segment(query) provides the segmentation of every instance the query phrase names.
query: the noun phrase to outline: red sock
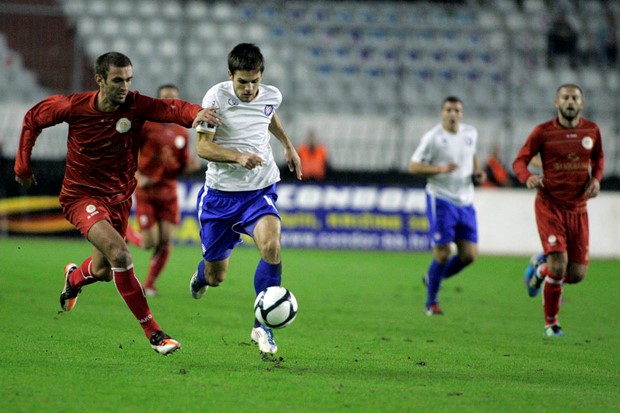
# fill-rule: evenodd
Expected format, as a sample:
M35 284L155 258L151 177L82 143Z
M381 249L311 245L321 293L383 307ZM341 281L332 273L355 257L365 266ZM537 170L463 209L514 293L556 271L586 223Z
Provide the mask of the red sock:
M543 305L545 317L545 327L558 324L558 318L560 307L560 302L563 290L563 285L562 278L551 274L547 274L543 288Z
M92 257L87 257L80 266L69 275L69 282L73 288L80 288L98 281L100 281L96 278L95 278L92 272Z
M169 257L171 249L170 243L166 243L160 247L156 250L151 258L150 263L149 272L147 278L145 282L145 288L154 288L154 284L161 273Z
M133 265L128 268L112 268L114 280L118 291L121 296L134 315L138 320L146 335L149 339L154 332L161 329L158 324L154 320L143 292L141 284L134 274Z
M134 230L132 226L128 224L126 232L126 239L129 243L138 247L142 248L143 246L142 234L139 232Z

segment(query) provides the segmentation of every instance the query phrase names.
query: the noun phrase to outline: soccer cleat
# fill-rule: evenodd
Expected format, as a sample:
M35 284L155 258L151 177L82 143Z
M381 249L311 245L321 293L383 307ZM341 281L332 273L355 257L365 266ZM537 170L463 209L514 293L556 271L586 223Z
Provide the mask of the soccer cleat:
M181 349L181 344L176 340L172 338L162 331L158 330L150 337L150 342L154 351L160 354L164 355L168 355L173 353L180 349Z
M435 304L430 305L432 306L427 306L425 310L425 313L427 316L442 315L444 314L437 303Z
M198 272L195 272L192 277L190 281L190 292L191 294L194 299L200 299L206 292L208 288L208 284L203 284L198 278Z
M251 335L251 339L258 344L259 349L261 353L266 353L275 354L278 348L274 340L273 333L271 329L263 325L261 325L252 329Z
M538 254L533 256L527 266L524 274L524 278L528 293L529 297L535 297L539 294L541 286L545 278L539 278L537 275L537 268L542 264L546 262L546 257L542 254Z
M145 296L148 297L154 297L158 296L158 293L156 289L151 287L152 288L146 288L145 286L144 290Z
M76 304L81 288L72 288L69 280L69 276L72 272L78 268L75 263L68 263L65 267L65 284L63 289L60 295L60 305L63 310L68 312L72 310Z
M544 327L544 331L543 336L546 337L564 337L565 335L560 325L555 324L553 325Z

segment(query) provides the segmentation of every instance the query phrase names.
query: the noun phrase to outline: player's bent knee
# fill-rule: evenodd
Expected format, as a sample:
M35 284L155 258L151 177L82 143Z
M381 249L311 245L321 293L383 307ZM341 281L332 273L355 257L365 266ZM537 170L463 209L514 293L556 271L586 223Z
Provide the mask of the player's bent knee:
M565 278L564 282L568 284L575 284L579 283L585 279L586 274L568 274Z
M280 243L276 241L277 242L271 242L266 244L262 246L260 250L261 254L261 258L267 262L272 263L280 263L280 253L281 249L280 247Z
M210 287L216 287L223 283L226 277L226 273L222 273L218 274L207 274L206 277L205 277Z

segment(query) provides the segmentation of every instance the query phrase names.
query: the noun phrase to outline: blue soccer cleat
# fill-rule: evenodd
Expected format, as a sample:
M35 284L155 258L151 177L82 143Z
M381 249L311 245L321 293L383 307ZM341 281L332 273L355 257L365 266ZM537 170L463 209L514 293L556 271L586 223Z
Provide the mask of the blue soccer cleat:
M535 297L539 294L541 286L544 280L545 279L537 277L537 268L542 264L546 262L546 258L544 254L539 254L533 256L527 266L524 275L524 279L527 289L529 297Z
M566 335L565 334L562 330L561 326L557 324L555 324L550 326L546 326L544 329L543 336L546 337L563 337Z

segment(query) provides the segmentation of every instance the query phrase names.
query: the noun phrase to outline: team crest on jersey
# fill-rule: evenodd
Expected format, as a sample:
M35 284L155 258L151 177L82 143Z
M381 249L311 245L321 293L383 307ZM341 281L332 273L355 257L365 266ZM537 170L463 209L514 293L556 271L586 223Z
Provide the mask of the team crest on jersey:
M237 106L239 105L239 101L231 97L231 98L228 99L228 104L232 106Z
M557 237L554 235L549 235L548 239L548 243L553 246L554 245L557 243Z
M128 132L131 128L131 121L126 118L122 118L117 121L116 126L116 130L120 133L124 133Z
M593 147L593 139L591 138L592 137L586 136L582 139L581 143L584 148L588 150L592 149Z
M271 116L274 110L274 106L272 105L266 105L264 109L264 114L267 116Z
M185 139L183 136L179 135L177 135L174 140L174 144L177 149L183 149L185 146Z
M92 213L96 210L96 206L92 204L88 204L90 205L87 205L86 210L87 213Z

